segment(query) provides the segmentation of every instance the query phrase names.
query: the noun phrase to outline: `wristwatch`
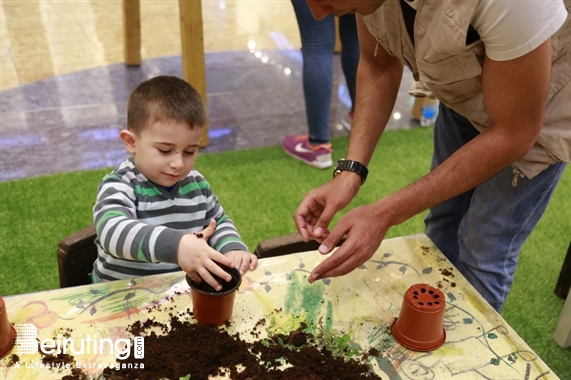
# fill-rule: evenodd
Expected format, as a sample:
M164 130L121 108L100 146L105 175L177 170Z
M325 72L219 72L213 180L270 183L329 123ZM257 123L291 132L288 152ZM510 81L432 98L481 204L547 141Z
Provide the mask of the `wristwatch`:
M365 183L368 173L367 167L360 163L356 161L352 160L347 160L343 158L338 160L335 169L333 173L333 178L339 174L343 171L351 171L357 174L361 177L361 184Z

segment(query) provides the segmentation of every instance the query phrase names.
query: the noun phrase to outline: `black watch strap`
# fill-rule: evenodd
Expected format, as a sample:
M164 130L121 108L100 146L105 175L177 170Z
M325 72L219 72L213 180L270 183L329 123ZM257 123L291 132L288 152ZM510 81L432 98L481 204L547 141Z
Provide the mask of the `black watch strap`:
M351 171L358 174L361 178L361 184L365 183L368 173L367 167L357 161L351 160L347 160L343 158L337 161L337 164L333 173L333 178L339 174L343 171Z

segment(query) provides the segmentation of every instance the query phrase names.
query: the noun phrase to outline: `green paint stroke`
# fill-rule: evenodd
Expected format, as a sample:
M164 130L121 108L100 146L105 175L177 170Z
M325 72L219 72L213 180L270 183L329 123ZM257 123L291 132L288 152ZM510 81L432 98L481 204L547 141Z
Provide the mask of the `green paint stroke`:
M501 361L497 358L492 358L491 360L490 358L490 363L496 366L499 366L500 362Z
M490 339L496 339L498 336L494 333L490 333L486 336Z
M284 304L285 312L297 316L301 315L302 313L306 315L306 323L313 326L317 324L323 299L323 293L325 285L321 282L310 284L306 281L305 276L300 276L294 271L291 275L291 280L288 287Z
M327 310L325 326L326 331L330 331L332 329L333 321L333 303L329 300L327 303Z
M402 378L387 357L375 357L376 362L384 373L389 375L389 379L392 380L402 380Z
M464 324L471 324L473 323L473 319L471 318L464 318L463 321Z

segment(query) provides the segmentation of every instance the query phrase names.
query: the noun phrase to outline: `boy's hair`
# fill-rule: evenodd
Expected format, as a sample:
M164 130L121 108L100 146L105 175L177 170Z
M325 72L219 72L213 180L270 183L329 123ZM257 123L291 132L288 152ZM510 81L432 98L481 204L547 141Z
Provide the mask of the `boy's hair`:
M187 123L190 129L203 127L206 122L206 112L202 98L198 91L191 85L182 79L174 76L157 76L138 85L131 93L128 100L127 121L128 129L137 134L141 132L149 122L163 121L168 120Z

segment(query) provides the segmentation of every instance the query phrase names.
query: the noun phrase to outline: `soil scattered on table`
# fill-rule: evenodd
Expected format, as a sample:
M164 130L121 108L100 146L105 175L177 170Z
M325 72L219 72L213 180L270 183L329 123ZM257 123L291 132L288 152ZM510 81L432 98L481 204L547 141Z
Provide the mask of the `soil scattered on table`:
M135 379L146 380L164 378L173 379L188 378L194 380L208 379L217 376L238 380L254 379L259 380L281 380L302 379L306 380L333 379L380 379L364 361L380 354L375 348L359 355L359 360L346 357L353 349L347 341L337 341L337 345L332 347L345 352L337 352L337 357L327 348L319 345L319 340L324 338L305 332L306 326L302 324L298 329L285 334L278 334L249 342L242 339L236 334L230 334L222 327L211 327L189 322L171 314L170 326L153 320L132 323L128 331L135 336L144 336L145 359L135 360L131 354L127 360L118 362L136 367L135 363L144 364L144 369L105 369L104 374L109 379ZM250 333L252 337L259 337L259 328L264 328L266 321L261 319L254 327ZM157 329L166 333L162 335L155 333ZM187 311L188 316L193 314Z
M131 338L131 351L128 359L116 361L118 366L104 369L103 374L104 379L128 379L151 380L166 379L207 380L217 376L234 380L279 380L382 379L372 372L368 362L383 355L376 347L364 351L355 346L348 335L342 335L332 332L310 333L307 325L302 323L298 329L285 333L262 334L267 328L267 320L260 319L248 333L252 339L244 340L237 333L231 334L224 328L231 326L211 327L198 324L194 321L193 314L189 309L177 315L168 307L170 319L168 323L157 322L153 317L142 322L138 321L128 326L127 330L133 337L144 336L144 359L134 359L134 344ZM61 374L63 380L88 379L88 375L79 368L74 368L75 358L69 354L45 355L40 352L42 363L51 365L50 371ZM71 369L58 369L57 365L71 364ZM16 354L9 359L12 364L20 361ZM65 336L71 336L72 329L66 329ZM160 307L156 306L150 310L157 311Z
M437 287L441 290L444 286L444 282L448 283L452 288L456 287L456 283L454 281L450 281L447 277L455 277L453 272L455 268L452 267L448 268L438 269L443 277L442 280L437 283Z

